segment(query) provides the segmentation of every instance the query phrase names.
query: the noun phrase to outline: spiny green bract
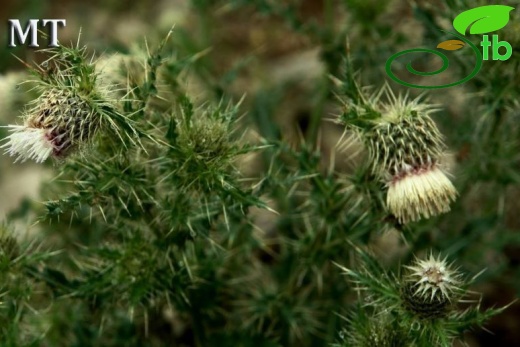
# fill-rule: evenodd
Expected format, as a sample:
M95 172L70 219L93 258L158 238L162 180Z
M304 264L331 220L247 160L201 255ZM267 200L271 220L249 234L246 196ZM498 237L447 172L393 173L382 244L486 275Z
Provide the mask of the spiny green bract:
M403 300L404 306L407 309L413 314L425 319L433 319L442 317L449 313L449 309L452 304L446 297L436 296L430 298L418 295L412 283L404 283L401 289L401 296Z
M386 181L389 176L398 175L406 166L417 167L429 165L438 161L446 149L443 137L430 115L435 111L434 107L418 98L411 100L406 96L396 96L389 86L385 85L380 91L369 95L361 94L360 104L344 101L345 112L349 112L350 116L343 114L339 119L348 129L353 130L360 134L367 146L370 164L373 174ZM387 101L381 99L386 95Z
M404 114L394 119L385 120L385 116L367 135L373 172L380 177L385 177L388 175L394 176L399 174L405 166L418 167L429 165L438 161L446 147L442 140L442 136L431 118L422 111L412 111L408 114Z

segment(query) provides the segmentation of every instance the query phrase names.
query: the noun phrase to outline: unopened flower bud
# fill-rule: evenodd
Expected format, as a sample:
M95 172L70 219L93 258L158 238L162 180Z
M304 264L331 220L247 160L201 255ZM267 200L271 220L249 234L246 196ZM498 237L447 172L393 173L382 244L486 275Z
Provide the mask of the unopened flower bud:
M445 315L454 298L458 295L460 282L458 273L450 268L445 259L435 258L431 253L427 260L417 260L413 266L406 266L407 272L404 278L401 294L405 308L421 318L436 318Z

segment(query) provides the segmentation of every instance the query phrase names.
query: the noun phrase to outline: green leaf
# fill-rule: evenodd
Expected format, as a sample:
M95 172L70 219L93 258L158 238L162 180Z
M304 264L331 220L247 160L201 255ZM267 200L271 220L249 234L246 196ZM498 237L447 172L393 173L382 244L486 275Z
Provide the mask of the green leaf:
M470 26L470 34L483 34L498 30L504 27L509 21L509 12L515 8L503 5L488 5L471 9L463 12L456 17L453 22L454 28L461 34L466 35L466 31Z

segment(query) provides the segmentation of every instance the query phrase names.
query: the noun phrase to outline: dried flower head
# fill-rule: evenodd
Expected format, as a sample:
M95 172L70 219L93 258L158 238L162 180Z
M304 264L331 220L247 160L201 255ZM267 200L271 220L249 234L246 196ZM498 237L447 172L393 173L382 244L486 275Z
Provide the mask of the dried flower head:
M422 260L417 259L413 266L406 266L407 271L402 288L402 297L406 307L415 314L425 318L433 318L441 316L444 314L455 296L460 292L460 276L458 272L450 268L445 259L435 258L431 253L428 259Z
M381 118L374 120L374 125L366 134L373 174L385 181L388 188L387 203L387 208L401 223L405 223L431 217L450 210L450 203L455 200L457 193L455 188L444 172L440 163L446 148L441 134L430 116L434 110L431 105L420 102L419 99L411 100L401 96L397 97L388 91L391 102L380 107Z

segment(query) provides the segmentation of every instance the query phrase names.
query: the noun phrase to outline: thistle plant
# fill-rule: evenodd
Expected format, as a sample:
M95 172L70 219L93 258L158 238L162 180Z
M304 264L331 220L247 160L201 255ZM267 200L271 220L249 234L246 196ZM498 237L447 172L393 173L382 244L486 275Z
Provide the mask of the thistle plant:
M420 95L416 90L381 83L385 60L405 45L425 44L469 2L440 1L439 10L426 2L374 1L315 1L218 0L192 2L182 8L182 21L171 30L171 14L180 1L159 1L155 7L137 2L101 4L92 12L107 11L94 22L81 7L89 47L65 44L26 55L36 63L13 62L15 68L26 67L3 93L6 109L0 122L0 143L7 155L0 157L0 232L0 346L260 346L445 347L489 339L502 345L515 345L513 332L503 333L516 310L503 305L513 301L519 287L515 256L519 245L517 211L520 124L514 84L515 59L484 65L479 74L461 86ZM449 69L462 76L472 67L461 47ZM16 201L17 184L38 186L39 192ZM60 41L67 42L75 20L72 11ZM110 31L93 27L104 18L110 18ZM124 41L110 36L124 32ZM18 207L7 210L6 200ZM19 125L12 120L21 112ZM23 79L22 89L13 89Z

